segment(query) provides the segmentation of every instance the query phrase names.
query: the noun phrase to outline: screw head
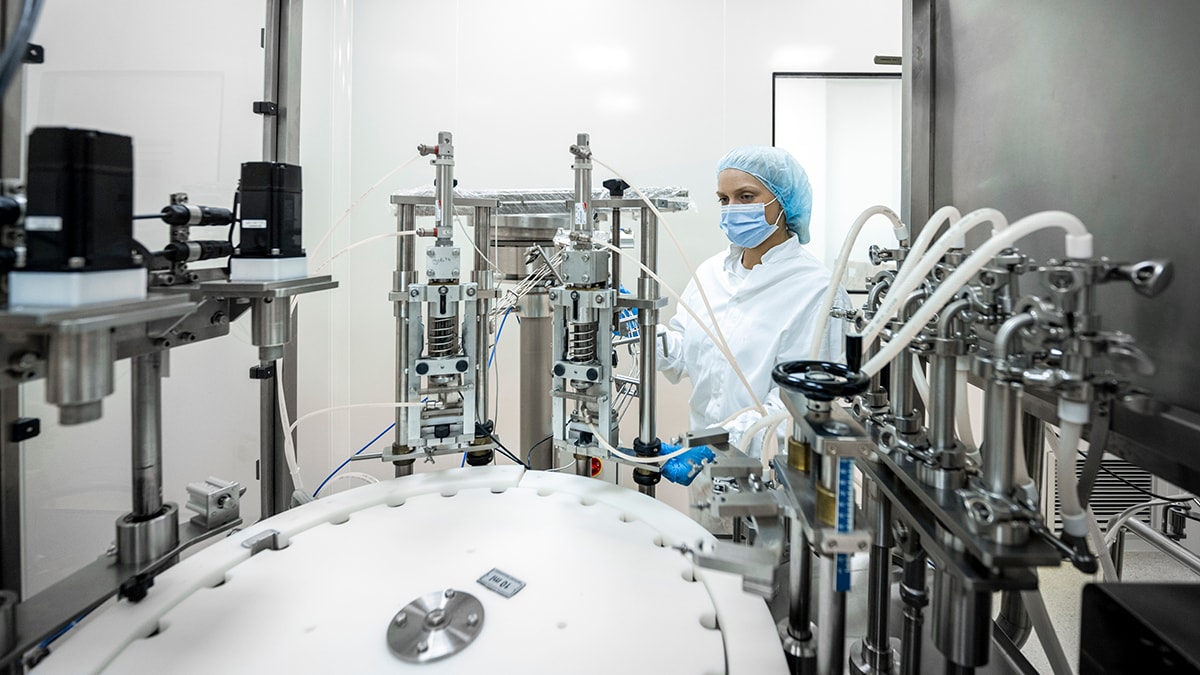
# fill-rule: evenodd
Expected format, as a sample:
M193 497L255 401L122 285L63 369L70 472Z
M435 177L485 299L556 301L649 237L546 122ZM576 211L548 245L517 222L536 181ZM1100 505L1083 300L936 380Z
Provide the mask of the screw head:
M421 654L429 650L429 645L426 640L418 641L417 647L417 651Z
M467 625L472 627L476 626L479 622L479 617L477 613L470 613L467 617Z
M395 626L402 628L407 624L407 613L401 612L395 617L394 622Z
M446 589L444 593L444 596L449 599L455 597L456 593L457 592L453 589Z

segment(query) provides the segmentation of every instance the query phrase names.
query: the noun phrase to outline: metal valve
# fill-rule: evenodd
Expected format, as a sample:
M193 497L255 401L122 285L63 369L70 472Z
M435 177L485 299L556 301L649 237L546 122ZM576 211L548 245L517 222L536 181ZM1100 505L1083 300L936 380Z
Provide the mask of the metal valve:
M1122 264L1110 267L1105 270L1104 281L1121 280L1129 281L1138 293L1148 297L1155 297L1168 287L1173 278L1173 264L1167 259L1152 259L1138 262Z

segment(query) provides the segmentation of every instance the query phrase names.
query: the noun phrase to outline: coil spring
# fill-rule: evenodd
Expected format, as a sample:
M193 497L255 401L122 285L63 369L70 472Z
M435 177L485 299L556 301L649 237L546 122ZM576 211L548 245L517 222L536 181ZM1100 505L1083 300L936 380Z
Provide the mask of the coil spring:
M427 342L429 358L433 358L454 356L457 352L458 338L458 330L456 317L430 317Z
M588 323L570 323L568 329L568 360L575 363L585 363L595 360L598 323L592 322Z

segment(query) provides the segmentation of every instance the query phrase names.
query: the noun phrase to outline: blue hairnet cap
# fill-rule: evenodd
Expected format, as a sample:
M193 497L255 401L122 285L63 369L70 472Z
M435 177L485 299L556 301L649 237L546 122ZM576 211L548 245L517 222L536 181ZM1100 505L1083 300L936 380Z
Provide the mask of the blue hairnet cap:
M718 164L717 173L730 168L740 170L753 176L772 192L783 208L788 229L797 235L801 244L806 244L810 241L809 228L812 206L812 189L806 172L796 159L785 150L768 146L743 146L731 150Z

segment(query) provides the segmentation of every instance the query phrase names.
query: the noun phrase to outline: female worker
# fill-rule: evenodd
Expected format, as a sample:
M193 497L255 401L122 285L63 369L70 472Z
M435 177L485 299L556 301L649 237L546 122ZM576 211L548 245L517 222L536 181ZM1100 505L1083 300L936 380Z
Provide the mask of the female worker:
M746 146L731 150L717 166L717 196L721 206L721 228L730 242L729 250L702 262L681 298L716 336L723 336L745 379L744 383L720 348L682 307L660 332L658 365L673 384L685 376L691 380L690 427L697 430L721 424L730 432L730 442L753 456L759 456L766 434L755 431L754 438L744 438L748 429L764 416L785 411L770 372L779 363L807 358L816 328L820 302L831 280L831 273L802 245L808 242L813 191L803 168L788 152L774 147ZM818 359L830 361L841 360L843 328L842 321L830 319ZM834 307L850 308L848 296L840 290ZM787 421L781 425L780 439L792 427ZM712 312L707 309L699 289L703 288ZM712 328L714 315L719 332Z

